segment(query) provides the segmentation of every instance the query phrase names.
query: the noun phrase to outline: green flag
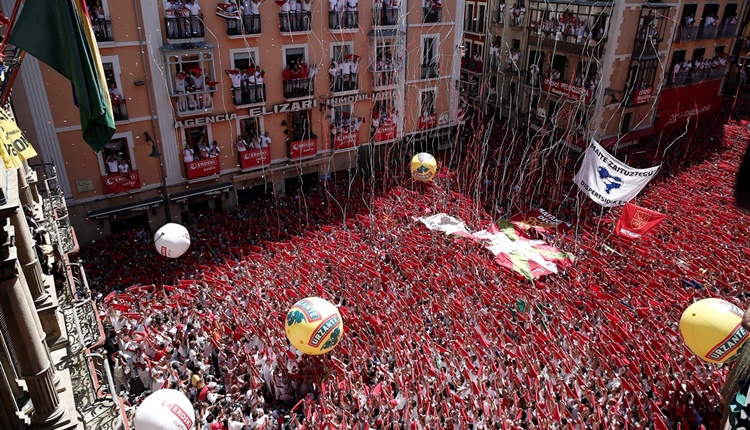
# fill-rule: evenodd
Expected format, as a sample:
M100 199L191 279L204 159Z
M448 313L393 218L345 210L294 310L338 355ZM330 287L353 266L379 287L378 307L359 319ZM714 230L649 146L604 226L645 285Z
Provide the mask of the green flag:
M71 81L78 104L84 141L96 151L101 150L110 140L115 131L115 125L109 95L98 49L84 5L81 0L26 0L18 19L14 24L9 42L45 63Z

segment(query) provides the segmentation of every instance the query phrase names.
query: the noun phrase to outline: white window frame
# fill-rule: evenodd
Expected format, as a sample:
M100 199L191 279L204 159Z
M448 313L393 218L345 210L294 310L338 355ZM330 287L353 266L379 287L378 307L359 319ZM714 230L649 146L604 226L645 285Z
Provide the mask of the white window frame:
M480 34L484 33L486 29L486 25L485 22L487 18L487 3L477 3L476 12L476 32ZM484 9L484 13L480 15L480 9ZM482 21L479 20L480 16L482 16Z
M433 47L433 57L436 63L439 67L440 63L440 34L420 34L420 64L424 64L421 62L424 60L425 56L424 48L425 40L430 38L435 40Z
M472 28L474 21L474 16L476 9L476 3L472 2L466 2L465 8L464 21L464 27L464 31L470 32L474 33L476 31ZM468 12L471 8L471 13ZM470 24L467 26L466 24Z
M167 79L171 99L180 96L174 92L175 90L176 70L171 67L179 64L184 67L184 63L180 59L185 55L196 54L199 56L199 64L201 64L205 61L201 58L202 55L208 53L212 55L210 60L211 66L210 74L213 79L217 79L219 77L216 73L216 54L214 49L201 50L197 50L189 49L191 50L165 52L164 55L165 67L168 74ZM180 60L179 62L173 63L169 61L169 57L173 56L177 56ZM203 69L204 77L207 70Z
M242 131L241 128L241 121L247 119L254 118L258 122L259 128L259 133L264 133L265 131L264 120L264 116L260 116L252 117L248 115L243 115L236 118L235 123L236 136L239 136ZM235 138L235 142L231 142L233 146L236 141L236 137Z
M484 62L485 54L485 45L483 42L475 41L473 42L472 51L476 50L476 46L479 46L481 51L481 55L480 56ZM474 59L473 58L473 52L470 58Z
M236 70L235 61L235 56L239 54L248 55L254 62L256 66L260 65L259 53L259 49L257 47L253 47L249 48L229 49L231 68Z
M179 144L179 148L180 160L182 160L182 156L184 152L186 140L186 130L190 128L205 127L207 128L207 144L213 142L212 129L211 124L206 124L204 125L200 125L184 127L180 127L180 134L181 140Z
M111 140L125 138L127 142L127 147L129 155L130 160L130 170L133 171L137 170L137 166L136 159L134 153L134 141L133 136L131 130L126 132L116 133L112 136ZM96 153L100 169L100 173L102 177L109 175L107 168L106 161L103 156L103 151L98 151L100 152Z
M113 68L115 82L118 88L123 94L123 98L126 98L124 93L124 89L122 85L121 78L121 71L119 59L119 55L109 55L107 56L101 56L101 60L102 64L107 63L111 63ZM109 88L106 89L109 91Z
M286 50L291 49L303 48L304 52L304 59L306 64L310 65L309 54L309 47L307 43L303 44L294 44L282 45L280 52L282 56L282 63L283 69L287 69Z
M330 65L330 61L334 61L335 60L334 53L334 49L337 47L346 47L348 51L348 53L354 55L354 43L353 41L350 41L346 42L331 42L330 45L330 59L329 63Z
M434 103L433 108L434 112L430 115L437 115L437 87L431 87L419 89L419 94L418 117L422 117L422 110L424 97L424 94L429 92L433 93L434 97L433 96Z

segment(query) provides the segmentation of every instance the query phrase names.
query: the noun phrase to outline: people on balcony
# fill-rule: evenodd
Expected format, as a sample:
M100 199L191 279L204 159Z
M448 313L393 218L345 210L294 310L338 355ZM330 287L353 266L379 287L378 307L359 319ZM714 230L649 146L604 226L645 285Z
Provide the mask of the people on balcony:
M177 38L179 33L178 26L176 19L178 15L181 15L181 4L176 1L178 0L164 0L164 11L166 19L167 37L169 39Z
M188 103L187 98L184 94L186 94L187 90L187 74L183 70L179 71L175 80L175 93L178 94L177 101L177 105L178 111L187 111L188 107Z
M500 69L500 49L499 42L496 40L492 42L489 53L490 68Z
M505 2L506 1L502 0L501 1L499 8L497 21L500 25L504 24L505 12L506 7Z
M515 72L519 72L519 67L521 55L521 51L518 49L512 49L510 50L506 50L504 55L505 55L506 70Z
M128 162L124 158L120 158L118 162L118 172L123 175L127 175L130 171L130 167Z
M247 145L248 147L247 143L242 135L239 135L235 143L238 153L240 153L244 152L248 150Z
M604 26L599 26L596 30L592 31L592 26L587 22L572 14L561 14L559 18L555 18L546 20L531 21L528 26L532 31L536 31L539 35L561 41L580 43L587 41L589 37L598 40L604 37Z
M191 145L187 143L185 143L185 147L183 153L183 158L185 163L189 163L195 161L195 152Z
M199 36L202 32L200 22L203 18L203 14L200 6L196 0L188 0L184 7L189 12L190 24L193 37L194 36ZM182 13L185 15L185 12Z
M515 3L511 9L511 13L513 17L513 25L517 27L523 27L524 25L526 10L525 5L522 1L521 3Z
M536 63L532 63L529 69L529 81L530 85L535 87L539 86L540 82L539 77L540 73L540 69L538 65Z
M376 25L384 25L389 26L397 24L398 12L399 4L398 0L376 0L373 4L373 15Z
M217 142L218 141L212 141L210 145L208 147L209 154L209 158L216 158L219 156L220 152L220 148Z
M110 153L107 158L106 163L107 161L107 169L109 174L115 174L119 172L118 165L118 160L113 153Z
M685 60L681 62L677 62L673 67L671 81L672 85L682 85L707 79L712 79L721 77L725 73L727 61L726 57L722 55L715 55L712 59L704 58L706 59Z

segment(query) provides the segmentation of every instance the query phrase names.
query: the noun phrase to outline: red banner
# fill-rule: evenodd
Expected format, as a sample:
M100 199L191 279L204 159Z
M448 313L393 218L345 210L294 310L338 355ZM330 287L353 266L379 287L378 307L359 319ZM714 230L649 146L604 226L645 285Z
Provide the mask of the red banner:
M335 135L334 140L334 147L336 150L341 149L353 147L358 144L359 134L358 132L352 132L350 133L339 133Z
M579 100L583 99L584 102L588 104L590 102L591 92L588 88L571 85L563 81L558 81L547 78L544 81L544 91L554 94L563 96L575 100Z
M138 171L137 170L124 174L113 174L102 177L105 194L113 194L135 190L141 187Z
M635 105L644 104L650 102L652 97L653 87L643 88L635 92L633 99L633 104Z
M397 132L396 124L386 124L384 125L380 125L376 130L374 137L374 141L380 141L391 140L396 138L396 130Z
M622 213L615 226L615 234L629 240L637 240L644 234L653 228L666 217L666 215L647 209L638 206L628 202L623 208Z
M697 125L697 120L701 118L713 115L720 109L723 100L722 97L717 97L701 102L682 105L675 108L660 110L658 112L658 118L654 124L654 128L659 132L679 127L683 127L689 122L693 126Z
M545 210L541 208L526 214L518 214L511 217L510 220L514 226L522 230L535 230L543 234L548 234L563 233L570 228L569 224L557 218Z
M209 158L201 160L186 163L187 175L188 179L194 179L219 174L220 171L219 158Z
M426 116L420 116L419 121L419 130L422 130L436 127L437 123L437 115L430 115Z
M719 79L720 80L702 81L691 85L661 89L658 102L658 109L663 110L671 108L675 108L698 102L710 100L718 96L720 91L723 80Z
M290 147L289 158L292 159L300 158L310 156L316 154L317 150L317 139L306 139L304 140L291 142Z
M259 148L257 149L252 149L245 151L239 152L241 168L244 169L248 169L270 164L271 157L270 156L270 148Z

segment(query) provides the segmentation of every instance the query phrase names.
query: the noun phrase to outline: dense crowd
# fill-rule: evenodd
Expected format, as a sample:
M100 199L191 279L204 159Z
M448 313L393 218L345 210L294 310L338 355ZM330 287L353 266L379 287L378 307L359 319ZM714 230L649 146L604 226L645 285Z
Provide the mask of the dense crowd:
M635 168L661 163L661 172L635 203L669 215L657 229L636 243L627 242L610 234L620 210L606 211L576 194L571 182L575 166L574 155L557 154L560 162L546 170L535 168L549 154L515 136L498 133L490 148L468 148L459 156L445 154L440 175L431 186L416 185L401 174L366 179L355 177L321 184L317 191L263 201L222 214L201 214L189 227L193 241L189 253L175 261L156 257L149 233L143 231L94 242L82 255L112 334L106 345L115 366L116 386L131 393L168 387L183 390L195 404L203 428L254 429L676 429L719 428L722 401L719 392L726 376L724 367L705 364L684 347L677 332L681 313L692 301L710 296L724 298L746 308L741 299L750 276L738 262L750 257L750 248L737 238L750 237L750 218L734 209L730 191L747 136L746 123L731 119L723 112L675 142L665 135L649 150L639 147L617 153ZM415 217L443 212L461 218L472 231L488 227L497 217L540 206L574 224L567 235L548 239L578 258L573 266L531 283L494 264L489 254L477 243L427 230ZM283 317L293 303L306 296L324 297L340 307L345 326L345 337L334 351L322 357L303 356L286 342ZM522 181L506 173L507 165L527 173ZM498 156L502 163L484 162L480 151Z

